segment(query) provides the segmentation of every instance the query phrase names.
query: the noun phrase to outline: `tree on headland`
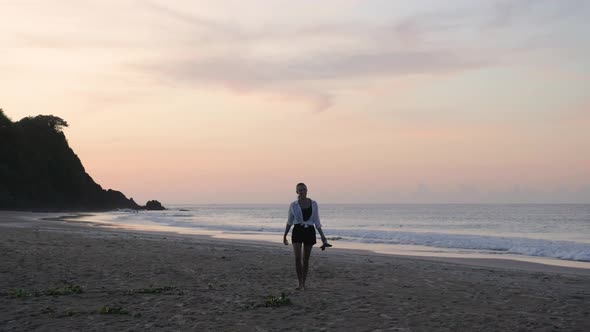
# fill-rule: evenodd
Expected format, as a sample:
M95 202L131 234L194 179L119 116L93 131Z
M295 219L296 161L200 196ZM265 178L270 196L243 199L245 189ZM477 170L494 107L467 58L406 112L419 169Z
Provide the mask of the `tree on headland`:
M21 123L24 125L30 125L35 126L39 128L48 127L54 132L62 132L63 127L68 127L67 122L59 117L51 115L40 115L33 117L27 117L19 121Z
M11 125L12 123L12 122L5 114L2 108L0 108L0 129L5 128Z

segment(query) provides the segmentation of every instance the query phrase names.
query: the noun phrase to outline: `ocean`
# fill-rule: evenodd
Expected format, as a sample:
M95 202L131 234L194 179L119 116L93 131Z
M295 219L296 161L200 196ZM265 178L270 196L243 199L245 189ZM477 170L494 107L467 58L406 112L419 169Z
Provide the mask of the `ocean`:
M505 258L559 265L590 268L590 205L574 204L479 205L475 204L380 204L376 205L362 204L319 204L319 210L324 232L334 247L374 250L378 252L409 255L459 257ZM94 215L93 221L104 222L137 229L154 229L175 231L181 233L203 233L222 237L263 240L281 243L287 217L288 204L271 204L267 205L167 205L167 211L141 211L137 214L127 209ZM579 262L580 264L570 264L566 262Z

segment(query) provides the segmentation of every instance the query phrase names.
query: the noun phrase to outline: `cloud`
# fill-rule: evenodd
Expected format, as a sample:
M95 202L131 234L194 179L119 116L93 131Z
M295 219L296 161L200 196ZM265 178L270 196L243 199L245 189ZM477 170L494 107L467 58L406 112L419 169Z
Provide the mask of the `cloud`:
M207 32L215 34L219 38L223 37L226 38L238 38L243 36L239 27L203 17L183 11L175 9L172 7L162 5L152 1L144 0L142 2L147 9L154 11L163 16L171 18L186 24L203 32Z
M503 0L494 2L491 8L491 13L484 26L487 28L507 28L519 24L529 24L538 25L538 28L543 28L544 25L557 21L571 18L577 16L587 8L587 1L583 0L553 1L551 0Z
M154 60L148 60L134 67L140 70L163 79L199 85L213 85L253 92L262 90L283 95L292 93L298 97L305 96L313 104L314 109L328 109L332 103L330 95L330 82L422 74L436 75L457 73L501 64L509 53L526 51L509 46L504 40L500 45L489 44L485 49L478 50L476 44L489 29L512 24L525 18L556 19L570 13L574 6L554 5L559 15L546 8L552 6L548 1L517 1L498 1L491 7L451 7L392 19L389 23L378 25L368 22L348 22L336 21L294 26L271 21L264 24L264 31L253 27L206 19L183 11L151 2L145 2L149 8L164 16L190 26L186 36L202 43L204 37L214 45L224 45L231 51L208 55L206 50L189 52L188 56L173 55ZM356 46L344 50L332 47L335 41L347 39L356 41ZM252 51L261 47L283 50L275 54L260 54ZM296 45L302 45L298 50L284 51L287 41ZM515 44L523 41L513 36L517 34L513 30L507 38ZM326 42L324 48L311 42L322 37ZM314 82L315 89L300 89L308 82ZM554 14L548 17L547 12Z
M532 39L538 30L551 31L551 24L530 30L523 28L523 23L551 22L575 14L576 10L585 6L583 1L513 0L492 2L495 5L441 6L437 9L426 11L417 4L413 12L376 21L369 20L366 16L348 15L343 18L327 15L325 19L280 21L271 15L259 21L240 20L239 16L230 21L207 16L197 8L182 8L152 1L144 1L121 4L118 11L110 5L95 6L101 17L110 10L116 14L110 25L102 27L99 17L90 16L80 28L63 34L58 31L20 32L20 40L33 47L69 49L73 47L106 50L112 55L113 71L122 63L139 74L146 74L157 80L166 80L199 86L203 85L222 86L234 91L263 92L307 100L315 111L329 109L335 101L331 91L333 82L354 82L365 79L397 77L420 74L434 75L451 74L502 64L513 53L530 51L531 46L523 42L519 35ZM379 4L358 1L355 7L374 6ZM69 13L79 12L88 15L76 6L68 6ZM551 44L551 39L541 38L534 42ZM508 31L498 28L512 25L519 27ZM490 39L488 35L494 29L499 30ZM289 8L276 8L284 14ZM528 45L519 49L514 45Z
M177 60L171 59L142 66L144 68L164 76L197 82L238 82L245 83L255 86L265 86L277 83L317 80L344 79L348 78L352 79L371 76L392 76L416 74L439 73L467 69L489 65L485 60L470 60L442 49L441 51L389 51L369 53L353 53L349 54L337 53L312 54L291 58L272 59L229 55L203 59L185 59Z
M313 54L291 58L282 58L244 57L228 55L202 59L168 59L140 65L140 70L147 72L161 80L173 82L184 82L188 84L220 86L236 91L245 92L265 91L283 96L290 95L295 99L302 99L310 103L314 111L328 110L333 104L329 91L330 81L343 80L355 80L376 77L387 77L417 74L441 74L485 66L490 64L482 60L469 60L448 52L403 52L387 51L383 52L350 54L335 53ZM315 89L303 88L309 83L314 83Z
M330 93L330 82L421 74L446 74L493 65L493 54L479 54L475 57L466 50L441 47L423 48L421 37L425 37L441 25L436 25L429 30L417 25L415 19L403 20L395 24L377 25L365 22L328 22L320 24L293 26L277 24L266 26L268 33L246 27L240 27L204 19L161 5L147 2L149 8L165 16L192 25L186 33L189 38L194 33L196 42L202 42L203 32L211 42L210 48L220 45L227 47L225 52L208 52L206 45L204 50L191 50L186 55L172 54L130 65L134 68L160 79L189 84L222 86L235 91L264 91L284 96L290 94L311 102L313 110L324 110L330 108L333 103ZM344 49L333 48L334 41L355 40L355 46ZM251 51L260 47L281 50L278 54L262 54ZM285 51L283 47L288 42L302 46L293 50ZM326 42L324 47L310 44L322 37ZM300 87L310 82L316 83L314 89Z
M299 90L293 89L284 92L281 96L282 99L286 101L294 100L297 101L302 101L308 104L312 111L317 113L325 111L329 109L333 106L333 97L329 94L317 91L311 90L305 90L303 89Z

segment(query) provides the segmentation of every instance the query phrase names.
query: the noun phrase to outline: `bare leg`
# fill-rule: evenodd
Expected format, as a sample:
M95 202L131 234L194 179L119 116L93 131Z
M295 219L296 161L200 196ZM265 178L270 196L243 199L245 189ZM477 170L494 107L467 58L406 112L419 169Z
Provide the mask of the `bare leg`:
M295 255L295 261L296 269L298 280L298 285L297 289L301 289L302 288L304 283L303 279L302 268L302 256L301 251L302 247L302 243L292 243Z
M304 247L303 263L302 270L303 268L302 275L302 285L304 289L305 287L305 283L308 271L309 264L309 260L313 245L309 245L305 244Z

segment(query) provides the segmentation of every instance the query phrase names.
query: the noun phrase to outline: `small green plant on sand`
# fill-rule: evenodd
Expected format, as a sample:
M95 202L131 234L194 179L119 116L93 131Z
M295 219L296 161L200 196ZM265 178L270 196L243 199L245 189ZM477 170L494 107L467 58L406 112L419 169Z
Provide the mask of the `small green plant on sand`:
M83 289L79 286L69 284L62 287L50 288L44 291L38 291L30 292L24 289L20 288L11 288L8 293L9 297L14 298L18 298L34 296L36 297L43 296L58 296L65 295L78 294L83 293Z
M291 304L291 300L287 297L285 293L283 292L280 297L277 297L270 295L265 302L265 307L277 307L285 305L289 305Z
M104 306L98 310L100 314L109 315L129 315L129 312L125 310L121 307L116 307Z
M83 289L79 286L75 285L65 285L67 286L56 288L51 288L47 290L42 292L43 295L54 296L65 295L78 294L83 293Z
M139 289L134 289L126 291L126 294L130 295L131 294L139 293L152 294L159 294L164 292L174 290L178 288L171 286L164 286L162 287L151 287Z
M8 293L8 295L12 298L16 298L29 297L34 295L32 293L21 288L11 288Z
M84 312L80 312L73 310L69 309L63 312L58 314L57 316L58 318L69 317L77 315L84 314Z

